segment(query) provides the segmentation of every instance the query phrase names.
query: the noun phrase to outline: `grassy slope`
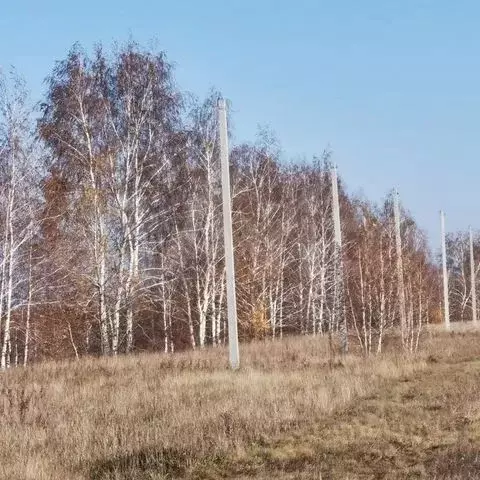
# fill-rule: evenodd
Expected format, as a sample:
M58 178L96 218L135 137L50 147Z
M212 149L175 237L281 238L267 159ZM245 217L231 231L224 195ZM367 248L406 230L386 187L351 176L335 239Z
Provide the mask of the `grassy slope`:
M367 359L352 354L333 369L328 368L326 346L321 339L304 338L243 346L243 369L235 374L226 370L224 350L212 350L168 356L154 355L99 360L89 359L74 363L54 363L8 372L0 378L0 479L155 479L185 477L190 478L351 478L480 478L480 364L480 335L471 332L466 334L441 335L425 340L423 353L412 359L388 352L379 358Z
M454 340L459 352L440 352L430 358L425 369L395 381L391 381L358 401L338 411L311 427L273 441L256 452L256 456L265 467L258 470L259 478L386 479L424 478L429 479L479 479L480 473L480 347L472 344L472 339L457 336Z

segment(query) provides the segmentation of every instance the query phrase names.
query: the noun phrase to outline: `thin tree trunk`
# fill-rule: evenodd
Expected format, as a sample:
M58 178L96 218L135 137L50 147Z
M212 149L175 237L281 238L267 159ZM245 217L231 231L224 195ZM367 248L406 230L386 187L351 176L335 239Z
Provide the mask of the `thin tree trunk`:
M28 362L29 349L30 339L30 321L31 313L32 291L32 246L30 246L29 255L29 269L28 292L28 296L26 318L25 335L25 339L23 361L23 366L26 366Z
M11 184L9 194L9 199L7 217L8 243L8 250L6 256L8 260L6 302L6 315L4 327L4 335L1 359L1 369L4 370L9 367L10 361L9 351L10 343L10 334L11 312L13 286L14 249L13 214L15 191L15 172L14 159L12 163Z
M380 237L380 320L378 340L377 349L377 354L381 353L382 349L383 335L385 323L385 302L386 304L385 293L384 262L382 237Z
M401 224L399 200L398 192L394 192L394 212L395 230L397 263L396 264L397 274L398 296L399 305L400 321L402 344L405 343L406 316L405 293L403 267L402 240L401 242Z

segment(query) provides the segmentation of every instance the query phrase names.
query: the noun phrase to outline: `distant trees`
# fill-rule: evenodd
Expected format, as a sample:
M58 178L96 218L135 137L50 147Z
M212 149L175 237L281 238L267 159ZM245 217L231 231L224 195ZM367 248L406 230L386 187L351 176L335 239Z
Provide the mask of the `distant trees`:
M144 349L165 351L220 345L227 341L221 192L217 117L214 111L219 94L212 90L204 100L184 96L176 89L171 65L163 54L155 54L131 43L108 54L100 47L91 56L77 46L53 70L35 129L23 83L15 77L8 91L4 79L0 93L0 298L1 368L40 359L97 354L110 355ZM302 163L283 162L276 138L264 129L253 142L233 146L231 153L234 240L240 337L245 340L294 334L338 335L342 326L338 310L339 288L334 237L330 154ZM349 331L366 354L382 352L388 332L403 332L403 348L415 351L423 324L436 316L439 304L438 273L423 235L407 211L401 211L400 237L396 239L392 195L381 206L347 195L340 178L339 190L343 243L343 306ZM463 241L450 239L452 283L459 320L467 317L469 288ZM403 279L404 308L399 301L399 279ZM399 278L397 240L401 240L401 274Z
M471 276L469 244L469 232L456 232L447 234L446 238L447 258L447 264L449 279L449 290L450 312L451 318L460 321L471 321L473 317L472 312L472 299ZM477 286L479 281L480 255L480 238L477 232L473 237L473 248L475 261L474 266L475 281Z

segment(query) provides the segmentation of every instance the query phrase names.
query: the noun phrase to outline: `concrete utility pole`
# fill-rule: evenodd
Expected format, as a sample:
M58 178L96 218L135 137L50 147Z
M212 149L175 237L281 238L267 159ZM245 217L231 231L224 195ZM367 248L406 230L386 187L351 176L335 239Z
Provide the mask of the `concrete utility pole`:
M229 343L229 355L230 365L232 369L236 369L240 367L237 321L235 283L234 260L231 205L229 158L228 136L227 129L227 116L225 99L218 99L218 113L222 183L223 214L224 230L224 243L226 274L227 292L228 337Z
M450 329L449 305L448 286L448 281L447 264L446 251L445 228L445 215L443 211L440 212L441 222L441 231L442 253L443 279L444 303L444 314L445 328L448 332Z
M341 345L342 353L345 354L348 352L348 338L347 321L345 308L344 289L343 262L341 225L338 186L337 169L335 165L331 171L332 193L332 211L334 226L335 254L335 283L336 291L334 309L335 314L339 320L341 339Z
M471 226L469 230L470 250L470 262L471 284L472 306L472 321L475 326L477 323L477 318L476 295L476 286L475 263L474 259L473 238L473 232Z
M405 294L404 281L403 260L401 236L401 226L400 209L399 194L397 190L394 191L394 217L395 227L396 249L396 257L397 282L398 286L399 308L401 329L402 343L405 341L406 329L406 309Z

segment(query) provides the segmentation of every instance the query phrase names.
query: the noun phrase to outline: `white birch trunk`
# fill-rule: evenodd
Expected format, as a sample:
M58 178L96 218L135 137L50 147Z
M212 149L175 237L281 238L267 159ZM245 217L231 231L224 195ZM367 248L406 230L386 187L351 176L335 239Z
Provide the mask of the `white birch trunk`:
M477 317L476 294L476 272L474 255L473 240L473 234L471 226L469 233L470 253L470 273L472 306L472 321L475 326L477 325Z
M32 252L32 248L30 245L29 254L29 266L28 289L27 311L26 313L25 336L24 346L23 363L23 367L27 366L29 354L30 338L30 329L31 315L32 293L33 288L32 283L32 275L33 265Z
M13 288L14 249L14 244L13 217L15 197L16 177L16 169L14 156L11 157L11 175L9 188L8 209L6 216L6 227L8 234L7 249L4 255L8 260L8 266L6 270L7 279L6 284L6 296L4 332L0 366L3 371L9 367L10 361L10 335L11 311Z
M401 239L401 225L399 200L399 196L398 192L394 192L394 211L395 229L397 264L397 275L398 293L399 303L400 323L402 343L404 344L406 339L406 316L405 293L404 281L403 264L402 244Z

